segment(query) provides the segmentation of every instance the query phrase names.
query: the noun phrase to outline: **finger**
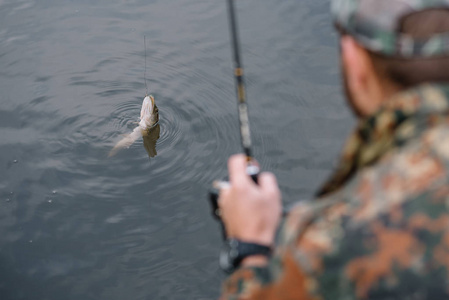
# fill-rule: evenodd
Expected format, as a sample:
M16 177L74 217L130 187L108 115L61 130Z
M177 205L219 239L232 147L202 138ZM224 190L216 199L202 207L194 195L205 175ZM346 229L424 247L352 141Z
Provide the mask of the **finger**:
M228 161L228 167L230 180L231 184L237 183L241 183L247 181L249 181L249 178L246 172L247 164L246 156L242 154L238 154L231 156L229 160Z
M263 192L274 197L279 197L280 193L278 185L277 180L274 174L267 172L265 172L260 174L259 179L259 185Z

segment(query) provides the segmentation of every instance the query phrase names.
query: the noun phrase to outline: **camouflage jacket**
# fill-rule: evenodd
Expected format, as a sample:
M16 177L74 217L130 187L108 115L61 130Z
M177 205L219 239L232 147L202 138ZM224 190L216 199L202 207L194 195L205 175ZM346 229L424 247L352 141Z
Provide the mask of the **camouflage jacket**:
M222 299L331 299L335 300L366 299L433 299L449 299L449 85L427 84L399 94L391 99L374 115L361 121L347 142L338 168L321 190L317 200L298 204L283 224L277 248L267 267L245 267L238 270L227 279L223 286Z

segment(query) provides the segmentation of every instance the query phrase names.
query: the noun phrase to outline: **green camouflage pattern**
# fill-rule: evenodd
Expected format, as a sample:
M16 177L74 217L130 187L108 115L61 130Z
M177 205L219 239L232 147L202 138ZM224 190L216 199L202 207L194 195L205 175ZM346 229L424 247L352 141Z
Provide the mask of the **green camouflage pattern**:
M355 38L366 48L374 52L380 53L387 56L391 56L407 58L418 57L429 57L440 56L449 54L449 32L438 34L427 39L421 40L414 39L408 35L397 32L401 18L406 15L418 11L435 8L449 9L449 0L331 0L332 13L336 24L341 29Z
M449 84L426 84L396 95L385 103L376 114L361 121L346 143L339 166L320 192L322 196L314 201L300 203L292 211L282 225L277 248L267 267L243 267L231 275L223 285L222 300L241 299L278 299L325 300L385 299L394 300L449 299Z

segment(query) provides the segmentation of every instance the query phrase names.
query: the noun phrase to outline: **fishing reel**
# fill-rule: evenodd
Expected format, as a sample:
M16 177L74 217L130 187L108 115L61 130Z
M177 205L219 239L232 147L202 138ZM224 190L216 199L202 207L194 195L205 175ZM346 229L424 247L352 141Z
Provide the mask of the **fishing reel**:
M213 218L220 223L222 234L223 239L225 240L227 239L225 227L221 217L221 212L218 201L219 197L220 189L227 188L231 185L227 179L225 180L217 180L212 183L212 188L209 192L209 201ZM258 177L260 170L258 166L249 164L247 167L246 172L257 185L258 183Z

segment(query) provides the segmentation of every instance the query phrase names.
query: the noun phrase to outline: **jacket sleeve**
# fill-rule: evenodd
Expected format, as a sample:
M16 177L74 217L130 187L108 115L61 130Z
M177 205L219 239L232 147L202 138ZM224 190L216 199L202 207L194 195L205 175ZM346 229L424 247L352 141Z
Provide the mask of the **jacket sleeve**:
M234 272L223 284L222 293L220 300L255 299L261 300L266 299L274 300L279 299L299 299L303 300L316 299L308 293L313 286L315 281L311 275L307 273L302 265L302 261L306 262L308 260L305 256L306 253L299 252L298 238L302 224L307 217L308 206L302 205L293 211L283 225L280 232L280 240L274 255L266 267L243 267Z

